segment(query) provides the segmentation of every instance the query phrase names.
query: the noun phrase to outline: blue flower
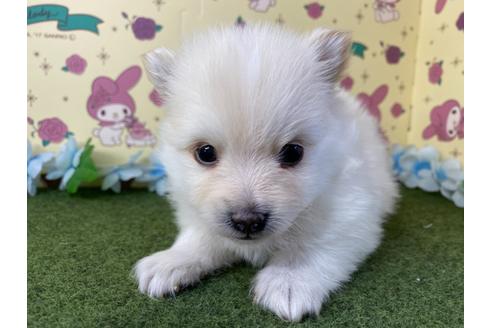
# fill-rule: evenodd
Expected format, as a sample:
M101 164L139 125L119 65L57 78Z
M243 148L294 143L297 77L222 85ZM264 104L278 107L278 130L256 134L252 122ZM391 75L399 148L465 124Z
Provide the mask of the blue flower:
M403 170L400 174L399 178L407 188L414 188L418 187L426 191L433 192L441 190L438 184L433 175L432 169L433 163L437 162L439 158L437 150L432 147L428 146L417 150L416 148L412 146L401 156L399 162Z
M156 192L160 196L164 196L167 190L166 181L167 176L166 171L164 167L160 162L154 153L150 158L150 165L144 168L144 174L136 180L142 182L148 183L148 189L152 192Z
M33 196L36 194L37 188L36 183L37 179L43 168L43 166L53 158L53 153L43 153L33 156L32 151L32 147L29 141L27 143L27 191L29 195Z
M403 169L400 162L402 156L405 154L406 150L405 148L399 145L394 145L393 144L391 158L392 156L392 168L393 174L397 177L399 177L403 170Z
M80 157L84 149L83 147L79 149L75 140L72 136L69 136L67 142L63 145L58 153L52 166L50 167L46 177L47 180L56 180L61 178L61 182L59 186L59 190L65 190L68 182L74 174L76 169L80 163Z
M439 162L439 154L435 148L428 146L418 149L414 145L406 148L394 144L392 151L392 169L395 176L406 186L410 188L414 188L418 187L426 191L433 192L440 191L442 195L451 200L459 207L464 207L464 176L458 160L454 159L449 159L443 162Z
M102 183L102 190L106 190L110 189L117 193L121 192L121 181L127 181L138 178L144 173L143 171L136 162L143 152L140 151L130 157L129 161L125 164L118 166L114 166L104 171L103 174L105 176Z
M457 206L463 207L463 200L464 182L463 184L464 178L463 172L461 169L459 160L454 159L450 159L440 163L433 163L432 169L434 178L438 183L440 187L441 194L447 198L454 201Z

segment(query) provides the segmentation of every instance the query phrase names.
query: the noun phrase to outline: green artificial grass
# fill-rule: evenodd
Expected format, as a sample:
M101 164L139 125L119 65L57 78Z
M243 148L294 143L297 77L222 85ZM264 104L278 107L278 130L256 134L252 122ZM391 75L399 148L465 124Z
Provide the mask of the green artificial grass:
M249 294L250 282L257 270L244 263L214 274L197 285L182 292L174 299L153 300L138 293L136 285L130 276L131 267L140 258L170 246L177 233L169 203L153 194L142 190L125 191L120 195L82 188L75 196L57 191L40 191L38 195L28 200L28 324L32 327L275 327L291 325L253 304ZM325 304L318 319L309 318L293 326L304 327L463 327L463 278L464 274L463 235L463 212L442 196L421 191L403 189L398 211L386 223L384 241L375 254L370 257L348 283Z

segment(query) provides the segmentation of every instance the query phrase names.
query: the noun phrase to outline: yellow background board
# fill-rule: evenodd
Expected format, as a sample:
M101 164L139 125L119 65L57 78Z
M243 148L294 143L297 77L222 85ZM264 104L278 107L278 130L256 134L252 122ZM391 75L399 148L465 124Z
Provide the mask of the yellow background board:
M444 157L457 157L463 164L464 156L464 141L463 137L437 136L422 138L423 131L431 124L431 113L447 112L446 103L455 100L463 113L464 107L464 39L463 30L459 30L457 25L461 26L463 9L463 1L435 1L423 0L422 5L419 32L417 54L416 70L413 88L410 129L406 143L415 145L419 147L429 144L435 146ZM446 4L437 15L436 9L440 10L439 4ZM436 81L440 71L441 75L440 81L431 83L430 80Z
M104 97L117 82L118 76L132 66L138 66L142 71L141 55L161 45L175 50L190 33L216 25L252 24L258 21L266 21L287 26L300 31L308 31L317 27L328 27L352 31L354 44L350 66L341 84L367 102L371 113L380 119L381 128L391 143L423 145L432 144L440 150L444 158L455 157L463 161L463 29L459 19L463 12L463 0L400 0L333 0L311 1L277 0L130 0L40 1L30 0L28 4L28 136L34 147L34 153L47 150L57 151L70 131L81 144L91 136L95 145L95 162L101 166L125 162L130 155L141 149L148 155L152 149L159 122L167 109L151 96L153 88L144 75L127 74L121 79L128 89L113 97L128 105L128 95L134 103L134 112L125 120L113 125L91 115L91 107ZM99 134L111 127L119 145L111 144ZM106 94L93 89L93 85L106 90ZM33 23L32 19L42 20Z

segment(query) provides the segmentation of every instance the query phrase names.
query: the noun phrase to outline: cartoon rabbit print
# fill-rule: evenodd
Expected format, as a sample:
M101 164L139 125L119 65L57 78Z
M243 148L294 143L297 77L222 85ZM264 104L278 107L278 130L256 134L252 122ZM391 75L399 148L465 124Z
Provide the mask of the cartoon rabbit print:
M269 8L275 6L276 0L250 0L249 7L253 10L259 12L267 12Z
M376 22L382 23L386 23L399 20L400 16L399 12L396 8L396 3L401 0L375 0L373 7L374 7L375 18Z
M93 130L93 135L99 138L100 142L105 146L119 146L122 142L122 136L126 128L127 130L126 143L128 147L153 145L155 142L155 138L152 134L135 116L136 107L133 99L129 92L138 82L142 74L140 67L136 66L132 66L121 73L115 81L108 77L102 76L95 79L92 85L91 95L89 96L87 104L87 109L90 116L99 122L99 126Z
M372 116L376 118L379 123L381 120L381 111L379 107L386 97L388 93L389 89L387 85L381 85L371 94L363 93L359 93L357 97L364 106Z
M444 103L433 108L430 114L430 124L422 131L422 137L426 140L436 136L439 141L449 142L457 138L462 140L464 137L464 108L461 107L458 101L451 99L444 102Z

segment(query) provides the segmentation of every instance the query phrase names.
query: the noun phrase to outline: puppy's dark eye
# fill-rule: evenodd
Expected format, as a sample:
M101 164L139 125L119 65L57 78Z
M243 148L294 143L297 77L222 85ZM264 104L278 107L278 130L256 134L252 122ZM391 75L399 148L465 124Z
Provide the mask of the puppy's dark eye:
M278 155L278 158L282 168L292 167L296 165L302 160L303 156L303 148L301 145L295 144L286 144L281 150Z
M217 156L215 148L212 145L206 144L198 147L195 151L195 158L200 164L208 166L215 164L217 161Z
M105 116L106 113L105 110L102 110L101 112L101 116Z

